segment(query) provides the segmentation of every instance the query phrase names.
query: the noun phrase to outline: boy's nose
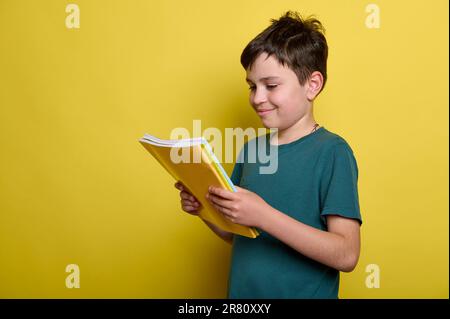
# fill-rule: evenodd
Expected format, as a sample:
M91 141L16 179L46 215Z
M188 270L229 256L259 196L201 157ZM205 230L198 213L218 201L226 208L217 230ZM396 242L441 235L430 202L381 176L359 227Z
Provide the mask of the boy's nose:
M255 106L259 105L267 101L267 97L264 91L262 90L257 90L256 88L255 92L251 98L251 104Z

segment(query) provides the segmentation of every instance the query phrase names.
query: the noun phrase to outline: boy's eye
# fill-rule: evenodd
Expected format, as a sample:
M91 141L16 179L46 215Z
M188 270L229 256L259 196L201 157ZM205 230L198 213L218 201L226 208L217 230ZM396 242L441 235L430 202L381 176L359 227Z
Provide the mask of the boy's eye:
M274 84L276 85L266 85L266 88L269 90L276 88L278 85ZM254 86L250 86L249 89L251 91L255 90L256 87Z

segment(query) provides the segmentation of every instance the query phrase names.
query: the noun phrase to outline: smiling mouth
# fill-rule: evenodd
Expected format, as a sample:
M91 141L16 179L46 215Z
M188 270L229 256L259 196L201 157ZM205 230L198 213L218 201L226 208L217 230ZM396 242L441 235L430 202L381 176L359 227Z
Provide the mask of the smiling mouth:
M259 116L267 114L273 111L275 109L260 109L262 110L257 110L258 115L261 115Z

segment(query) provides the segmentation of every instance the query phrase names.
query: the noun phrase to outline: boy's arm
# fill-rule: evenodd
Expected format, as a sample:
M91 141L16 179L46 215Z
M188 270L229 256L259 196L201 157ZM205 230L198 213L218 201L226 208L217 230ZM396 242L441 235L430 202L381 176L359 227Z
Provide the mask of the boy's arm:
M211 186L207 198L216 208L220 212L232 222L247 226L253 226L261 229L306 256L328 266L344 272L349 272L354 269L359 258L360 244L360 224L358 220L338 216L339 211L334 215L327 214L328 231L324 231L305 224L285 214L271 206L255 193L239 187L237 193Z
M225 241L230 244L232 244L233 238L233 233L228 232L223 230L211 223L203 219L201 220L217 235Z
M328 215L327 218L328 231L320 230L300 222L281 212L271 206L261 224L261 229L272 235L302 254L312 259L343 272L350 272L355 268L359 258L360 248L360 226L359 221L334 215Z

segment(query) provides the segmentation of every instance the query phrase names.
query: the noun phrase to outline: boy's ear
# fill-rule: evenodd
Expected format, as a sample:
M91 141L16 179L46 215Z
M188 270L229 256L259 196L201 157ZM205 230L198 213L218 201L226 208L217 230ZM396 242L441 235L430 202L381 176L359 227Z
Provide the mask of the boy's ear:
M323 86L323 77L320 71L314 71L310 76L308 83L307 97L309 101L311 101L315 99L315 98L320 92Z

